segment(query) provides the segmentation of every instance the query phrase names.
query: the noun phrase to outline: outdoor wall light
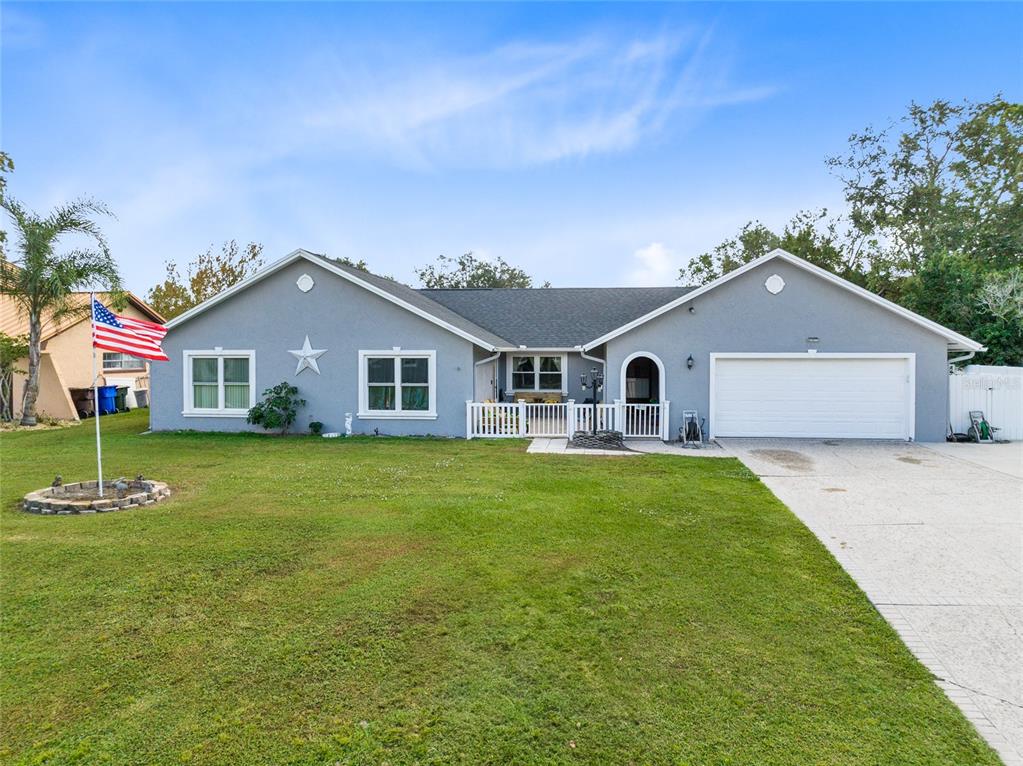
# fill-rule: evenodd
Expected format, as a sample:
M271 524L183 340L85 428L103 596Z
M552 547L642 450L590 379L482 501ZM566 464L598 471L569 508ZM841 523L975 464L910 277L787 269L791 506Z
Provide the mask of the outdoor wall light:
M695 312L695 307L693 306L689 306L688 309L689 313L694 314Z
M687 369L693 369L695 362L693 357L690 353L686 361L686 365Z

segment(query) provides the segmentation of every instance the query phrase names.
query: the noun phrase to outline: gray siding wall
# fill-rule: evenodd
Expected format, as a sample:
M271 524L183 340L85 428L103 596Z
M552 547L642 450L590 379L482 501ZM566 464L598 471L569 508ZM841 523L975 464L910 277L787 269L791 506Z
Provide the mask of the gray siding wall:
M211 431L262 430L247 424L243 418L183 417L183 350L255 349L256 398L266 389L284 380L295 384L308 405L301 409L293 430L306 431L310 420L323 421L325 431L344 431L344 413L353 412L353 431L372 434L374 427L386 434L465 436L465 401L473 397L474 344L310 262L299 260L169 332L163 344L171 362L152 364L151 379L152 393L151 426L154 430L193 429ZM396 346L410 350L436 350L437 379L436 420L358 419L358 350L389 350ZM287 350L300 348L307 333L314 348L328 349L318 360L320 376L308 369L295 376L296 360ZM303 294L294 283L305 272L316 281L311 291Z
M946 339L795 266L774 259L696 299L608 342L608 401L622 396L620 381L622 361L635 351L655 353L665 366L665 396L671 403L671 435L677 434L683 409L696 409L709 420L709 356L711 352L806 352L806 337L819 337L819 352L912 352L916 354L916 440L921 441L942 441L945 435L948 391ZM781 294L773 295L763 287L767 276L778 273L787 283ZM691 353L696 363L691 371L684 364Z

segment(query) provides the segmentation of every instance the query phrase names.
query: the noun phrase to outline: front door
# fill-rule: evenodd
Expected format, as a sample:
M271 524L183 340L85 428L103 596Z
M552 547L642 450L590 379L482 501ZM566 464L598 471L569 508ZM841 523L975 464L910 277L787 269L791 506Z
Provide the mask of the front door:
M479 402L488 401L496 401L496 374L497 370L496 361L475 366L475 401Z

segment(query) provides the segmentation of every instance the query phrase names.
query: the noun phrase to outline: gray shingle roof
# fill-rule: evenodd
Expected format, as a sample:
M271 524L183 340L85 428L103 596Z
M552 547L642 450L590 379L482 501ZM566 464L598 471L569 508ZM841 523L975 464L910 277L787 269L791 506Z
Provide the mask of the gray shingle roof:
M509 341L505 345L541 348L569 348L589 342L695 289L691 287L655 287L651 288L550 288L426 289L415 291L472 322Z
M326 256L320 256L336 267L430 314L436 318L449 324L495 347L504 347L511 345L510 341L476 323L472 319L458 313L447 306L434 300L426 291L419 291L395 280L358 269Z

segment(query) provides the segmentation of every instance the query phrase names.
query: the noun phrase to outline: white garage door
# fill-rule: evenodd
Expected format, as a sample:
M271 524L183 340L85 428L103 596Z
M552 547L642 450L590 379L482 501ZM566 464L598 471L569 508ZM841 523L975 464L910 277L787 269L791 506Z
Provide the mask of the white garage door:
M714 437L737 436L770 437L908 439L913 437L913 413L914 358L910 356L849 356L817 354L747 356L712 355L711 430Z

